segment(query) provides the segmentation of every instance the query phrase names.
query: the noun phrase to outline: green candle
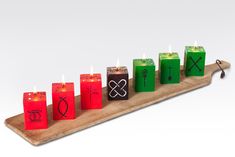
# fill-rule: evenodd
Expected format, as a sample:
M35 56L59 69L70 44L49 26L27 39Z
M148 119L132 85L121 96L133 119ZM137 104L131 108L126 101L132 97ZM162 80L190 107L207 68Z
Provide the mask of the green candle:
M196 44L193 46L186 46L185 49L184 63L185 75L188 76L204 76L205 60L206 53L203 47L201 46L197 46Z
M160 83L162 84L179 83L180 81L180 59L177 52L176 54L175 52L173 53L160 53L159 56L159 67Z
M155 65L153 60L151 59L134 59L133 62L133 82L134 88L136 92L145 92L154 91L155 89Z

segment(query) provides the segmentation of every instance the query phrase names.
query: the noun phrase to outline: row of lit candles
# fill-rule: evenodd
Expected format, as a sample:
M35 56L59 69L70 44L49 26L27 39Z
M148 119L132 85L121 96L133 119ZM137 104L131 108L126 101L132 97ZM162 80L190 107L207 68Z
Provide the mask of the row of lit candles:
M52 83L52 104L53 120L69 120L76 118L76 112L74 92L74 82L66 82L63 74L61 83ZM46 92L37 92L35 87L33 92L28 92L24 93L23 103L24 105L24 115L25 129L27 130L48 128L46 96ZM101 73L93 73L93 68L91 65L90 74L80 74L80 106L82 110L95 109L102 109L102 86ZM155 69L155 65L152 59L148 58L144 55L141 59L133 59L133 85L136 92L148 92L155 91L156 74ZM108 100L128 100L128 85L129 79L128 71L126 66L120 66L119 59L117 61L116 67L107 67L107 96ZM159 54L159 79L161 84L176 83L180 83L180 60L178 54L172 51L170 46L169 48L169 52ZM185 76L204 76L205 54L204 47L198 46L196 42L193 46L187 46L185 50Z

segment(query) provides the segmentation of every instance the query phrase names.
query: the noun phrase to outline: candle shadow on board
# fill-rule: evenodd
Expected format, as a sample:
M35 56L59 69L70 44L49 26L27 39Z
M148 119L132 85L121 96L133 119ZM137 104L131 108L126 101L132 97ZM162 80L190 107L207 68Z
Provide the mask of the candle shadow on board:
M182 82L185 78L184 72L185 74L185 72L183 68L181 66L180 75L180 82Z
M156 76L155 82L156 80L155 84L156 82L155 92L156 92L158 96L166 92L169 92L164 89L166 85L167 86L167 84L161 84L160 81L160 73L158 69L156 72L155 70ZM172 85L173 84L168 84L168 85Z
M49 128L55 124L56 123L58 122L53 120L52 106L53 105L49 105L47 109L48 115L48 128Z
M156 78L155 79L155 91L159 90L162 86L160 82L159 75L160 77L159 72L160 71L155 71Z
M76 114L76 118L77 118L86 112L88 110L81 110L80 96L81 95L79 95L75 97L75 102Z
M128 99L131 99L136 93L134 89L133 83L133 79L129 79L129 89L128 87L129 91Z

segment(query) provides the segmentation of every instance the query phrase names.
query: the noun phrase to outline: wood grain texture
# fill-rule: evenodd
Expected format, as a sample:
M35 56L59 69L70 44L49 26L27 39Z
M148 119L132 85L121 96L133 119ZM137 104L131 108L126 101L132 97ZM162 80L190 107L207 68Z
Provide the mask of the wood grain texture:
M107 98L106 87L103 88L103 109L99 110L88 110L84 111L80 110L80 96L76 96L76 101L77 117L75 120L61 121L52 121L52 105L48 105L49 124L49 128L44 130L36 130L30 131L24 130L24 123L23 114L16 115L5 120L6 126L22 137L29 142L34 145L40 145L60 138L76 132L90 127L106 121L117 117L123 115L159 102L170 98L193 90L211 84L212 74L220 69L216 64L211 64L206 66L205 71L205 77L189 77L185 78L181 69L181 80L180 84L171 84L163 85L159 84L159 80L157 78L156 91L154 92L150 92L138 93L134 92L132 84L132 79L129 80L129 93L129 100L117 101L108 101ZM230 63L222 61L221 67L225 69L230 67Z

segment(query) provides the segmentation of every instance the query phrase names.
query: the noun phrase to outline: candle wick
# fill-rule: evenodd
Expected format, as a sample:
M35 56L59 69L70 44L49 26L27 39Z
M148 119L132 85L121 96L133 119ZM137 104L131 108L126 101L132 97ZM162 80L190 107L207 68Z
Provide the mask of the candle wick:
M92 77L94 73L94 70L92 64L90 67L90 76Z
M168 47L168 51L170 52L170 54L174 53L172 51L172 46L170 44Z
M199 48L197 41L194 42L194 46L193 47L195 51L198 47Z
M61 81L62 79L62 84L65 84L65 77L63 73L62 77Z
M38 92L34 92L33 95L33 100L37 101L38 99Z
M116 68L119 68L120 64L119 58L118 57L116 64Z
M35 97L37 94L37 90L35 85L33 88L33 93Z
M116 69L114 70L119 71L120 67L116 67Z

